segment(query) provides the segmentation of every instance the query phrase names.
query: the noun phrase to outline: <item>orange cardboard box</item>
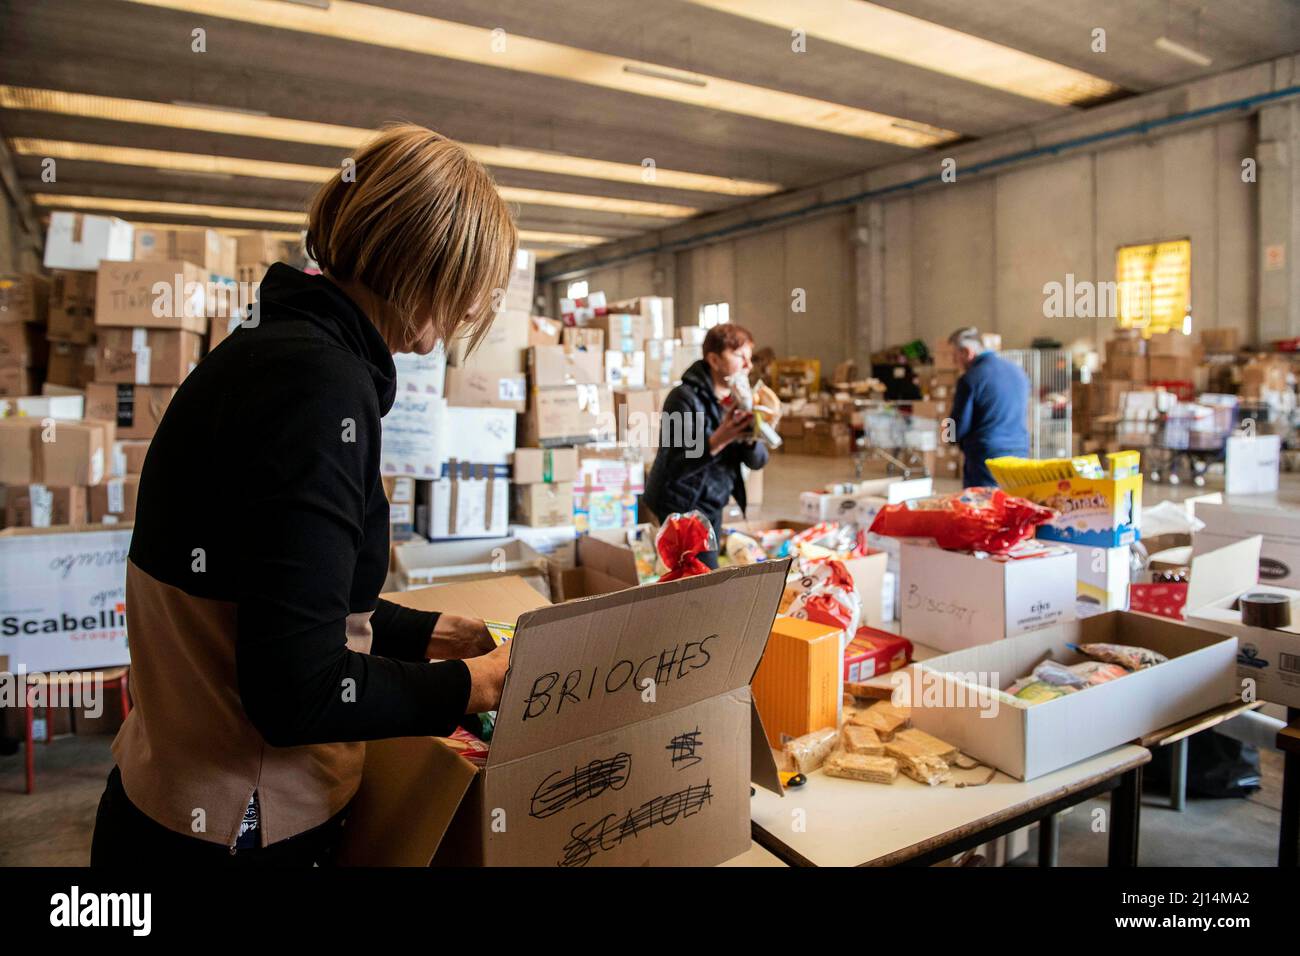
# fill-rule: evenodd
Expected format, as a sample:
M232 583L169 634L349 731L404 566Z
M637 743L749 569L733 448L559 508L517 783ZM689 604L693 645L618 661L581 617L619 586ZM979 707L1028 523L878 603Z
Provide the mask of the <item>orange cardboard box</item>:
M766 650L753 680L752 691L770 746L780 748L786 740L826 727L837 727L841 701L841 629L791 617L777 617L773 622Z

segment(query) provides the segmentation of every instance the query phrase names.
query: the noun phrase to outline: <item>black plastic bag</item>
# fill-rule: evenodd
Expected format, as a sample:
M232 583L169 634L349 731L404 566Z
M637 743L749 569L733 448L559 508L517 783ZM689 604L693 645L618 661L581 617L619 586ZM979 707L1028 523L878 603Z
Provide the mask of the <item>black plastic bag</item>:
M1190 797L1219 798L1240 798L1248 796L1261 788L1261 777L1258 749L1213 731L1205 731L1188 738L1188 762L1186 795ZM1173 770L1172 747L1166 746L1153 750L1153 759L1144 769L1144 790L1168 793Z

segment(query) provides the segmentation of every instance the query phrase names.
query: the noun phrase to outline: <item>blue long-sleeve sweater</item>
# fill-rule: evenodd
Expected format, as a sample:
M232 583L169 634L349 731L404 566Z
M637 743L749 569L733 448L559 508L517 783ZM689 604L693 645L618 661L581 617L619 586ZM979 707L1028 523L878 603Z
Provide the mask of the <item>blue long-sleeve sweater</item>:
M990 453L1027 455L1029 450L1028 413L1029 381L1021 368L987 350L978 356L957 383L951 414L955 424L955 438L967 456Z

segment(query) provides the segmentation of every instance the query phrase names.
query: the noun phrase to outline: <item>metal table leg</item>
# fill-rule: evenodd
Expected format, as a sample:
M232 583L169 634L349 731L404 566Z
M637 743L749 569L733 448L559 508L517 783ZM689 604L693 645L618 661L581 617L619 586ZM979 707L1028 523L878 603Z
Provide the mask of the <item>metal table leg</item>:
M1138 767L1123 774L1118 787L1112 792L1108 854L1108 865L1114 867L1136 867L1138 855L1142 778L1142 768Z
M1284 757L1283 786L1281 812L1278 866L1284 868L1296 868L1300 863L1300 754L1286 753Z
M1052 813L1041 820L1038 827L1039 842L1038 847L1038 866L1043 867L1057 867L1058 861L1060 822L1058 814Z
M1170 745L1171 751L1170 805L1173 810L1180 812L1185 810L1189 737L1185 737Z

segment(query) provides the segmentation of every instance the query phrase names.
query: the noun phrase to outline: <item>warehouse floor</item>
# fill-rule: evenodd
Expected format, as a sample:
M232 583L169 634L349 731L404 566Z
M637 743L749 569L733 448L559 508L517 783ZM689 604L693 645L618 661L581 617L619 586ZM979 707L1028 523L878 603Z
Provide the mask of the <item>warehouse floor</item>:
M95 809L111 764L110 737L66 736L36 748L36 795L24 795L23 754L0 758L0 866L79 866L87 864ZM1143 804L1140 862L1147 866L1273 866L1276 862L1281 783L1281 756L1273 751L1260 754L1264 787L1249 799L1215 800L1189 799L1182 814L1168 809L1158 795L1148 793ZM796 518L799 492L830 482L853 479L852 463L838 459L777 455L766 471L763 506L752 510L751 517ZM1107 807L1107 800L1085 803L1061 818L1060 863L1064 865L1104 865L1107 846L1106 834L1092 832L1093 807ZM1144 490L1146 504L1215 489L1174 489L1148 484ZM1284 474L1276 501L1300 504L1300 476ZM938 482L936 491L955 490L956 482ZM1032 866L1037 856L1031 851L1017 863Z

